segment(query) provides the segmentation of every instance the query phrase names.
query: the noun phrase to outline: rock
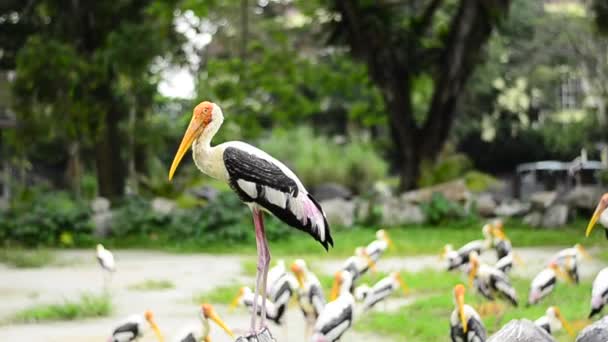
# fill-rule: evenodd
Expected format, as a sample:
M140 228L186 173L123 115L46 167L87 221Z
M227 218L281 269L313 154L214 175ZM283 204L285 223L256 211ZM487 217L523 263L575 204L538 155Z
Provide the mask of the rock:
M564 202L568 204L571 207L581 209L594 210L600 198L605 191L605 190L600 187L596 186L577 186L569 192L564 196Z
M107 211L105 212L94 213L91 219L93 224L93 236L103 238L109 236L111 231L111 227L112 221L114 215L112 211Z
M539 191L541 192L536 192L530 195L530 201L533 207L541 209L545 209L550 207L554 203L557 198L557 191Z
M188 192L192 194L198 198L207 200L208 201L214 201L218 196L220 192L215 188L211 186L207 185L205 185L200 187L189 189Z
M389 226L408 224L419 224L425 222L425 216L420 206L400 200L399 198L393 197L394 198L385 199L381 205L382 211L382 217L381 224Z
M102 197L98 197L94 199L93 199L90 204L91 208L94 213L101 213L108 212L110 209L110 201L106 198Z
M392 192L391 188L386 182L378 181L374 183L373 188L374 194L376 198L380 198L382 199L392 197Z
M556 204L547 209L544 214L542 220L542 226L549 228L561 227L567 223L569 209L567 205L563 204Z
M576 338L576 342L604 342L608 341L608 316L604 316L602 319L595 322L589 325L582 330Z
M325 200L320 203L326 215L328 221L330 225L337 225L347 227L353 226L355 215L355 202L339 198L333 198L335 199Z
M525 319L519 320L512 320L497 332L488 338L488 342L555 342L554 338L541 328L536 326L532 321Z
M344 199L350 199L352 196L352 192L347 188L339 184L335 183L326 183L315 186L312 192L313 196L318 201L322 201L329 200L337 198Z
M413 191L406 192L401 195L401 199L406 202L413 203L422 203L429 202L433 193L437 192L442 194L447 200L458 202L465 202L469 192L463 179L457 180Z
M171 200L165 198L159 197L157 197L152 200L151 204L152 210L156 213L163 215L168 215L172 212L174 211L177 206L175 202Z
M537 227L541 226L542 221L543 217L542 213L537 211L533 211L523 217L523 223L533 227Z
M370 201L360 198L356 198L354 199L355 207L355 220L358 222L364 222L368 220L373 213L370 211L372 210Z
M531 208L531 204L523 202L516 200L509 200L511 201L506 201L500 204L495 210L495 216L507 217L522 216L529 212Z
M474 200L475 201L477 210L479 214L484 217L489 217L494 216L494 212L497 205L492 195L488 193L482 193L477 196Z

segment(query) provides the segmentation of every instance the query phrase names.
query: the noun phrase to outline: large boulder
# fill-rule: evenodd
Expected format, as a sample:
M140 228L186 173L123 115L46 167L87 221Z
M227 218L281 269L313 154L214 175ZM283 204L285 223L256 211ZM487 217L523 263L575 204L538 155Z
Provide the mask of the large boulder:
M488 338L488 342L555 342L556 340L543 329L535 325L532 321L525 319L518 320L516 319L510 321L497 332Z
M382 219L381 224L383 225L390 226L408 224L419 224L425 222L425 215L419 205L410 203L395 197L385 199L381 204L382 212Z
M176 208L177 206L176 202L173 201L169 199L161 197L157 197L152 200L151 205L152 210L156 213L162 215L168 215L172 213Z
M542 209L546 209L550 207L550 206L554 204L557 198L557 191L539 191L541 192L536 192L530 195L530 202L534 208Z
M342 185L335 183L323 183L313 188L312 193L316 200L321 201L329 200L337 198L344 199L349 199L352 197L352 193L349 189Z
M576 339L576 342L604 342L608 341L608 316L604 316L603 318L584 328L579 334Z
M552 228L564 226L567 222L569 209L567 205L563 204L557 204L550 207L544 212L542 222L542 226L548 228Z
M424 203L430 201L433 193L440 193L448 200L456 202L465 202L469 195L469 191L464 180L462 178L457 180L440 184L434 186L412 191L406 192L401 195L401 199L405 202L416 203Z
M605 189L597 186L577 186L569 192L564 196L564 202L571 207L579 209L593 210L596 206Z
M491 193L481 193L474 199L477 211L481 216L486 217L490 217L494 216L494 214L497 204L493 197Z
M352 201L339 198L335 198L333 199L327 200L320 202L321 206L325 213L328 221L330 225L337 225L346 227L350 227L354 224L355 214L355 203Z
M101 213L108 212L110 209L111 204L109 200L107 198L101 197L97 197L91 201L90 205L93 212L94 213Z
M107 211L105 212L94 213L91 219L93 224L93 236L101 238L107 237L110 235L113 216L113 211Z
M523 223L533 227L537 227L541 226L543 218L543 214L538 211L534 211L529 213L523 217Z
M495 216L507 217L522 216L526 214L530 211L531 207L530 203L521 202L520 200L513 200L502 202L495 210Z

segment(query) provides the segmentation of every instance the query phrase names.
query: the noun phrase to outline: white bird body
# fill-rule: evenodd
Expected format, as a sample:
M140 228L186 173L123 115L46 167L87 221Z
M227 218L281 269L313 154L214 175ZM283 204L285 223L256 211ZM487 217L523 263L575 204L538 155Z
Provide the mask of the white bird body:
M508 276L503 272L494 267L479 262L477 255L475 255L470 262L478 264L476 273L474 277L474 283L477 291L489 300L494 300L496 295L503 297L516 307L518 305L517 296L515 288L511 284ZM470 267L469 272L473 272L476 267Z
M608 303L608 267L601 270L597 275L593 282L592 288L591 303L591 312L589 316L590 318L601 311L605 304Z
M557 275L555 269L549 267L544 269L535 276L532 281L529 294L528 303L531 304L535 304L552 292L554 290L557 280Z
M474 308L466 304L463 306L465 318L468 324L468 330L465 336L458 310L458 309L453 310L450 317L451 337L453 342L484 342L486 338L486 330L479 315Z
M377 262L380 258L385 252L388 248L391 242L385 230L381 229L376 232L376 239L370 243L365 247L365 253L373 262Z
M327 304L319 316L315 324L311 341L316 342L332 342L339 341L343 335L352 325L354 320L355 300L350 291L352 284L352 275L346 271L339 271L341 281L339 295L335 300Z
M354 292L354 296L356 300L357 301L363 301L368 296L372 289L369 285L365 284L356 287Z
M480 254L489 248L489 240L474 240L467 243L461 247L456 251L451 250L451 245L446 245L446 257L448 261L448 270L453 270L459 268L469 262L469 256L471 252L477 252L475 253Z
M311 326L315 322L326 304L326 300L321 283L315 274L309 270L304 260L300 259L297 259L292 266L292 270L301 281L301 286L297 289L298 299L298 303L307 322Z
M287 308L287 305L277 305L268 299L265 302L265 312L266 318L274 322L278 325L282 325L282 319ZM255 296L254 292L248 287L242 287L242 292L237 303L246 308L253 313L253 309ZM260 303L262 303L262 299L261 295L258 295L258 305L256 314L260 317L262 308Z
M155 322L151 311L146 311L143 315L137 314L128 316L128 317L118 323L118 325L114 330L111 337L108 340L108 342L127 342L136 341L147 333L149 327L154 331L159 342L162 342L162 336Z
M276 305L287 304L292 296L295 292L298 286L298 283L294 276L286 272L285 261L280 259L276 266L271 269L268 274L267 298Z
M388 276L378 281L370 290L365 297L363 308L365 310L369 310L374 306L381 301L386 300L393 292L401 287L400 277L398 273L394 272Z
M172 341L177 342L210 342L210 333L211 331L210 320L212 320L222 328L230 337L234 337L233 333L226 325L220 317L216 314L214 308L209 304L203 304L200 311L198 312L199 324L191 324L181 329L179 333L175 335Z
M545 330L550 335L564 328L565 328L570 335L574 335L569 325L565 319L561 315L561 313L558 308L554 306L550 306L546 311L545 315L542 316L535 321L534 322L535 325Z
M341 269L348 271L353 275L355 281L369 270L370 264L371 259L366 258L365 253L365 249L361 247L357 247L355 251L355 255L348 258L344 263Z
M497 255L497 259L500 259L512 253L513 252L513 248L511 243L509 239L503 238L495 242L495 248Z
M498 260L495 265L495 268L505 273L509 272L512 268L513 264L513 253L510 253Z
M115 266L115 262L113 254L108 250L103 247L103 245L99 244L97 246L96 252L96 256L99 263L101 267L105 270L109 272L113 272L116 270Z
M562 250L555 254L550 260L550 262L554 262L564 269L573 281L578 284L580 278L578 270L579 263L583 262L582 261L583 257L588 256L587 252L584 249L581 244L576 244L575 246L568 248Z

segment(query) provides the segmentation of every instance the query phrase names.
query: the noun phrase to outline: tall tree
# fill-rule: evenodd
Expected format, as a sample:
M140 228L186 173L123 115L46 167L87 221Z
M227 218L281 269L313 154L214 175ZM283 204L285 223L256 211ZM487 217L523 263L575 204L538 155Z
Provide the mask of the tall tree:
M458 100L474 68L480 63L484 47L497 23L508 11L510 0L410 1L398 1L334 0L330 9L340 15L334 16L333 25L335 29L330 43L346 44L353 55L366 63L370 76L382 93L389 119L389 125L400 170L401 189L414 188L419 175L422 160L435 160L447 138L457 113ZM432 80L432 94L423 106L416 106L413 97L414 83L425 78Z

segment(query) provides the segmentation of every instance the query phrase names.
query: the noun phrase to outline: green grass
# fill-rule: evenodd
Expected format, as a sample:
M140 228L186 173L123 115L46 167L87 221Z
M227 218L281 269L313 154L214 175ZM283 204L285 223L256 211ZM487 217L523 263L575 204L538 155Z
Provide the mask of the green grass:
M235 298L239 291L242 286L247 284L234 284L232 285L221 286L211 290L200 293L193 296L193 301L197 304L205 303L224 304L230 304L233 299Z
M18 312L9 320L14 323L33 323L43 321L59 321L74 320L88 318L109 316L112 310L111 298L108 295L83 294L79 300L75 301L65 301L59 304L55 304L37 305Z
M404 275L406 282L411 283L415 293L420 292L434 295L423 296L411 305L403 307L396 312L386 313L374 311L362 318L354 326L356 330L373 332L378 334L395 336L395 340L405 339L423 342L430 341L446 341L449 333L449 317L454 307L451 289L462 280L460 276L449 273L431 272L424 272L417 275ZM554 292L537 306L525 307L529 288L530 280L514 278L513 283L517 290L520 306L516 309L504 303L504 311L502 315L489 315L482 317L489 334L493 333L509 321L513 319L524 318L534 320L543 315L547 307L551 305L556 305L561 308L562 313L573 325L577 331L588 323L585 319L589 311L589 301L591 290L591 282L583 282L578 286L563 283L559 283ZM488 303L471 290L466 293L466 302L477 309L481 303ZM560 341L572 341L563 329L556 337Z
M171 289L175 288L174 283L168 280L154 280L151 279L129 286L129 290L144 291L154 291Z
M11 249L0 250L0 262L16 268L40 268L54 263L55 259L54 254L47 250L33 250Z

